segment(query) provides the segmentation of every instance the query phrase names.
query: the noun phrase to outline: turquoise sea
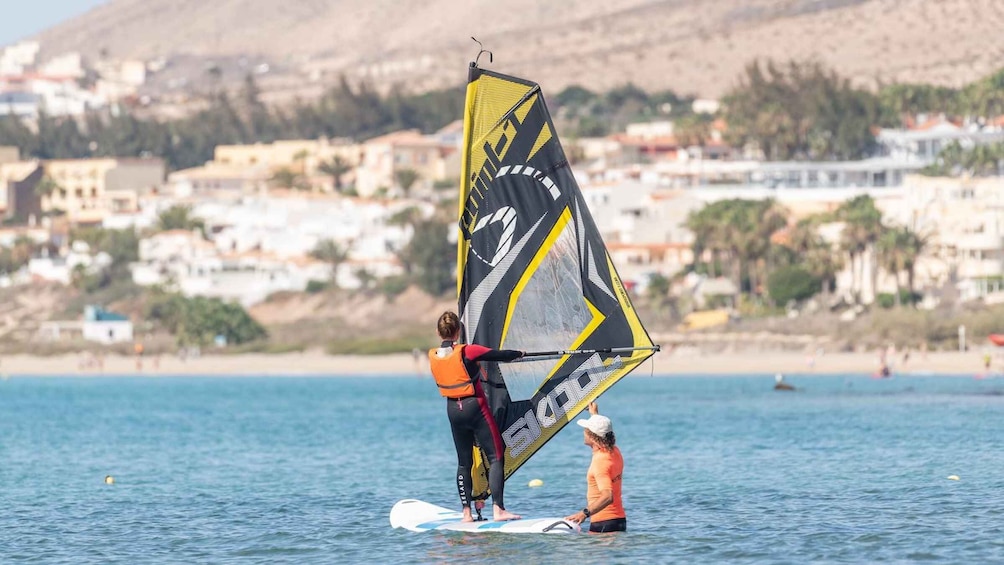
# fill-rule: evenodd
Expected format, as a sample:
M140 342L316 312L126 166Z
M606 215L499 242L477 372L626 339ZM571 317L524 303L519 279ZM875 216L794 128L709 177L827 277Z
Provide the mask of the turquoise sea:
M625 458L624 499L630 530L623 534L569 536L414 533L389 528L388 512L397 499L418 498L445 505L455 505L455 458L442 401L428 378L409 376L358 378L12 378L0 382L0 563L397 563L476 562L503 563L739 563L1004 562L1004 379L910 377L876 380L863 376L788 376L799 392L773 392L773 376L713 377L664 377L633 373L600 399L601 412L611 417ZM525 515L564 516L583 507L588 452L575 425L568 427L507 482L507 506ZM526 487L535 477L544 480L543 488Z

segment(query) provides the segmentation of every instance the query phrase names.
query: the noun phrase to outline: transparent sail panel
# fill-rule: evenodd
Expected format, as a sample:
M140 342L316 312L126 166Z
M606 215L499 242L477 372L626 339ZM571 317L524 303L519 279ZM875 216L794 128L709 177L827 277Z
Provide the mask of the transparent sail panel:
M573 223L569 222L554 242L518 297L503 348L530 351L544 351L566 349L572 345L591 321L592 316L583 297L580 274L579 257ZM529 399L545 380L557 361L549 361L500 364L500 368L512 401Z

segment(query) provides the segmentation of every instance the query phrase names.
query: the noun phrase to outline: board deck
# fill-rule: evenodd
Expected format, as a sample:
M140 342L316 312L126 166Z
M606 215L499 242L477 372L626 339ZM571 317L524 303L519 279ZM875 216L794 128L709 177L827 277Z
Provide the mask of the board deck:
M405 499L396 503L390 512L390 522L393 528L403 528L411 531L420 532L434 530L468 532L539 533L559 534L564 533L577 533L581 531L578 524L559 518L525 518L517 520L495 522L491 520L471 522L462 522L462 512L414 499Z

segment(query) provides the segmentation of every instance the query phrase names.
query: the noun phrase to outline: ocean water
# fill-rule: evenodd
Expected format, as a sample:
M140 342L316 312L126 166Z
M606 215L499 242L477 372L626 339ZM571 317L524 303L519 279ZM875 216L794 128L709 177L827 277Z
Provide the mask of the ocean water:
M397 499L417 498L445 505L455 505L455 458L443 405L429 379L415 376L360 378L13 378L0 382L0 563L437 563L471 561L494 563L731 563L1004 562L1004 379L910 377L876 380L863 376L789 376L799 392L774 392L772 376L714 377L663 377L632 374L601 398L600 410L611 417L625 458L624 499L630 530L623 534L569 536L415 533L390 528L387 515ZM573 424L555 438L507 482L507 506L527 516L564 516L582 508L590 453ZM535 477L544 481L543 488L526 487Z

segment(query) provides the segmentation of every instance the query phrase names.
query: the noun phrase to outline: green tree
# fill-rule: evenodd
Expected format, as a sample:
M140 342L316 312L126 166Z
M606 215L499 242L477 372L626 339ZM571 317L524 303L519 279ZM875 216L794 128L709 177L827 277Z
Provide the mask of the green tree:
M875 245L878 261L881 267L893 276L895 285L895 303L897 307L901 306L900 298L901 292L900 275L905 268L904 243L907 236L907 230L903 228L892 227L884 231L878 238Z
M430 294L439 296L454 286L456 281L455 246L450 243L447 236L453 227L452 223L438 217L418 221L414 226L414 233L410 242L397 254L411 281Z
M738 289L742 290L744 278L748 281L750 292L759 292L768 271L767 259L771 250L770 237L787 224L787 211L774 200L759 200L730 199L715 202L689 215L685 225L695 234L694 249L695 261L701 261L706 250L712 256L710 274L716 275L714 265L718 264L720 259L729 265L730 277Z
M841 247L848 255L852 271L852 291L855 295L857 301L861 303L861 292L863 287L864 259L868 250L872 249L885 229L882 223L882 214L876 207L873 199L867 195L860 195L841 204L836 211L836 218L845 223L841 237ZM871 270L873 276L873 290L876 271L874 263Z
M314 258L327 263L331 266L331 279L333 285L337 279L337 273L339 266L348 259L350 252L349 248L331 239L320 240L310 254Z
M787 245L794 252L798 262L814 277L821 281L823 290L827 294L831 293L836 274L842 267L842 261L831 245L824 241L819 232L820 225L832 220L828 214L817 214L802 219L792 228Z
M333 187L335 192L341 193L343 188L343 182L342 177L347 173L352 170L351 164L340 155L335 155L330 160L322 162L317 169L327 175L331 176L333 181Z
M671 302L670 296L671 282L668 278L661 274L657 273L650 276L646 290L646 297L650 305L658 312L662 312Z
M394 171L394 175L396 183L401 189L406 199L409 195L412 187L421 177L417 170L409 168L405 168Z
M770 275L767 284L770 295L777 305L786 305L792 301L798 302L809 298L818 293L821 287L820 281L806 269L800 266L794 265L779 268Z
M277 188L285 188L303 190L309 188L303 176L286 167L282 167L273 172L269 180L269 184Z
M769 160L812 159L856 159L869 154L876 145L871 128L879 121L879 103L875 95L853 88L848 81L825 69L818 63L804 64L791 62L782 68L772 62L763 67L758 61L748 65L740 84L724 97L724 116L729 125L725 139L735 146L757 145Z
M205 231L205 222L200 218L193 215L191 206L187 205L176 204L161 212L158 216L157 228L159 231L180 230L190 231L195 230Z
M702 146L711 139L711 125L714 117L706 115L690 114L680 118L674 122L674 135L681 147L698 146Z
M421 209L415 206L409 206L391 215L386 221L387 225L400 226L413 226L423 219L424 216Z
M295 163L298 163L299 167L299 176L306 176L306 161L310 154L308 150L302 149L294 154L292 158Z
M47 174L41 178L34 188L34 193L40 197L51 197L52 194L62 189L58 182Z
M174 335L179 343L205 345L212 344L216 336L221 335L225 338L228 344L240 344L266 338L267 331L256 321L238 303L227 303L215 298L196 297L190 298L177 294L159 293L152 298L146 308L146 318L159 324Z

